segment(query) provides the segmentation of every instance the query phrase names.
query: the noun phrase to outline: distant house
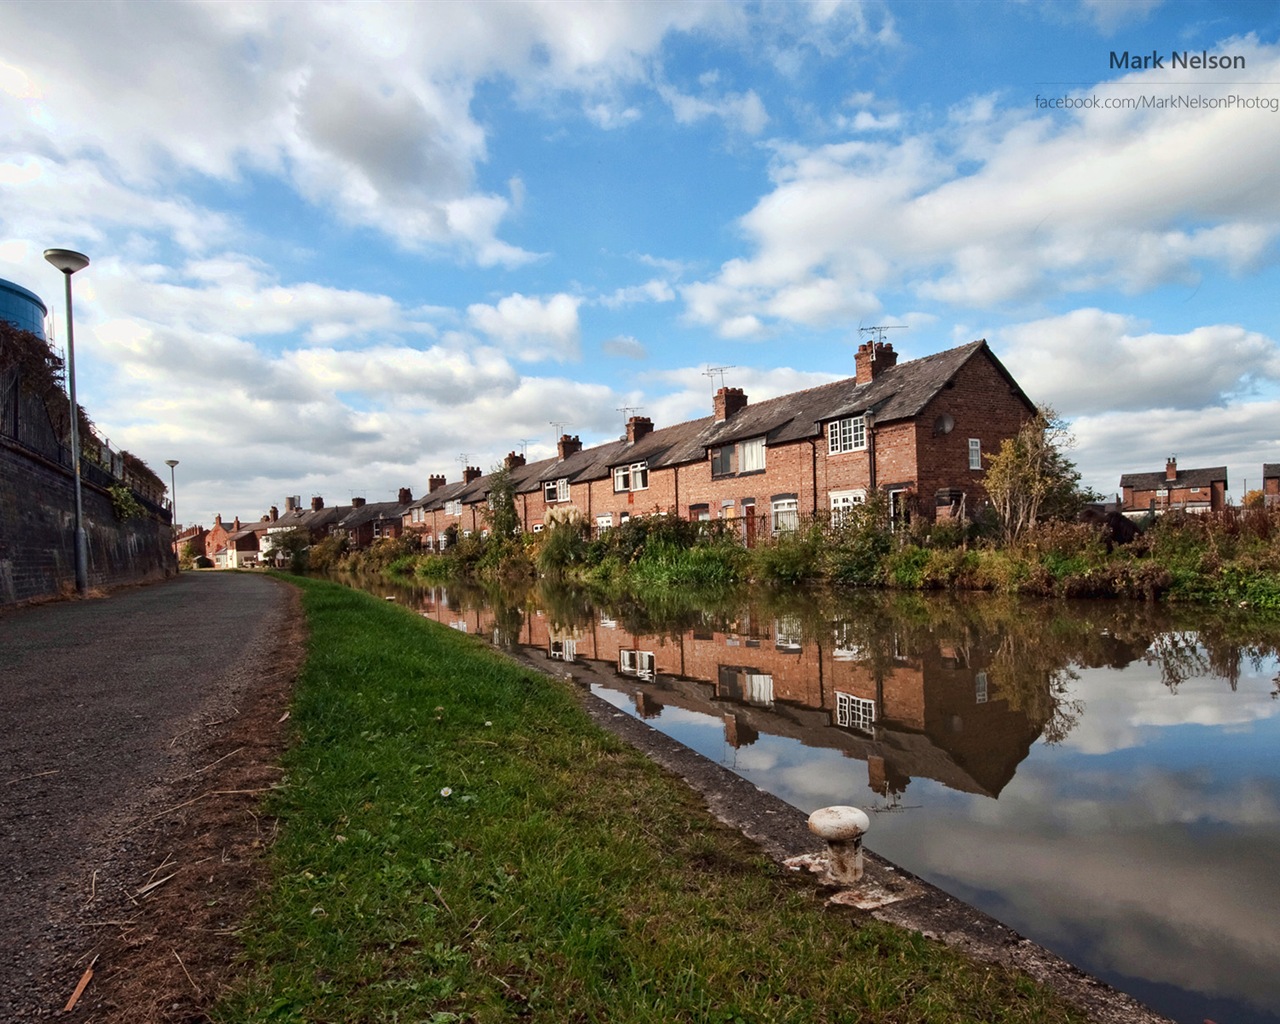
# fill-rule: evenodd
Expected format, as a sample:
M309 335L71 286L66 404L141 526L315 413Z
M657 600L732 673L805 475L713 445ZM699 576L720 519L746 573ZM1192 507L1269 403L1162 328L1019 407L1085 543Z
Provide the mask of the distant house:
M1280 507L1280 463L1263 464L1263 487L1264 503L1267 508Z
M1122 511L1131 516L1149 513L1161 514L1172 509L1194 512L1218 511L1225 507L1228 476L1226 466L1178 470L1175 456L1169 456L1164 472L1132 473L1122 475L1120 480Z
M268 518L237 530L228 535L226 542L214 557L215 569L238 569L255 567L260 564L261 550L270 522Z
M189 544L196 558L205 553L205 544L208 531L202 526L192 526L181 531L174 540L173 550L180 559Z
M207 533L204 543L204 555L216 564L218 554L224 550L229 536L241 530L240 520L237 516L229 529L223 522L221 514L215 516L215 525Z
M396 502L367 503L363 497L353 498L350 511L333 525L332 533L346 536L350 549L362 549L368 547L378 540L397 538L402 535L404 515L413 501L410 488L401 488Z

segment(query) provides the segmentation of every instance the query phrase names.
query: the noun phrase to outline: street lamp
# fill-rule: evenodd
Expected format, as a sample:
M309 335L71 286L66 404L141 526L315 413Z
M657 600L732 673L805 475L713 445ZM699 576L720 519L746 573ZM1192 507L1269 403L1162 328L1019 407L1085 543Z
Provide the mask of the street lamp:
M176 514L176 484L174 471L180 461L175 459L168 459L165 464L171 469L171 533L173 537L177 570L180 573L180 552L178 552L176 543L178 538L178 522Z
M44 256L49 263L64 274L65 282L67 357L70 409L72 458L74 469L74 491L75 499L74 534L76 587L81 596L86 596L88 591L88 557L87 540L83 525L81 471L78 406L76 396L71 276L91 263L87 256L72 250L54 248L45 250Z

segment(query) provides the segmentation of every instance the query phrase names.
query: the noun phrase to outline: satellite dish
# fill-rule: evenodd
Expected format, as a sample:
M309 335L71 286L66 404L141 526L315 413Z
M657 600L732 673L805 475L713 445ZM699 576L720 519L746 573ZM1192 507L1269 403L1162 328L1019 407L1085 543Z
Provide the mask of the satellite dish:
M953 430L955 423L954 418L948 413L943 413L936 418L934 425L934 431L935 435L944 435L948 434Z

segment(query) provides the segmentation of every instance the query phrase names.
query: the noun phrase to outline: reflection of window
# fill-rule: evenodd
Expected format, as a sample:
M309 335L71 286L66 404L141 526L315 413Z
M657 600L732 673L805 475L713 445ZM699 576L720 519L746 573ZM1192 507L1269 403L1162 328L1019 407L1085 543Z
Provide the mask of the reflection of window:
M875 719L875 702L837 691L836 696L836 712L837 724L842 727L856 729L866 732L872 732Z
M549 657L553 659L568 661L573 661L576 657L576 641L570 639L561 641L553 640L549 642Z
M853 635L848 622L838 622L835 627L833 656L835 660L846 661L854 661L866 659L867 655L865 650Z
M465 620L454 620L449 623L450 628L463 633L468 633L468 627Z
M775 625L775 646L777 650L793 653L801 651L802 628L798 617L787 617L776 620Z
M619 650L619 672L623 674L637 677L646 680L653 680L655 671L655 657L653 652L634 650Z
M772 705L774 701L773 676L769 674L760 672L758 668L726 665L720 665L718 672L717 696L726 699L739 701L767 707Z
M975 695L976 703L985 703L988 699L988 678L986 672L980 671L976 673L975 682Z

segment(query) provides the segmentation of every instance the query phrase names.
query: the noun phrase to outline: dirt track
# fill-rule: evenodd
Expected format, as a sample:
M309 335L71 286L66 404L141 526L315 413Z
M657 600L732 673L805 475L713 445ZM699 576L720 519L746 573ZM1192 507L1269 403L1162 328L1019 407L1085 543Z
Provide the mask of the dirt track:
M45 604L0 613L0 952L0 1021L58 1017L91 962L94 971L71 1020L197 1021L235 943L230 930L244 913L270 826L255 815L263 791L276 780L284 727L280 722L301 656L301 618L294 589L265 578L239 574L186 574L161 584L118 591L107 598Z

